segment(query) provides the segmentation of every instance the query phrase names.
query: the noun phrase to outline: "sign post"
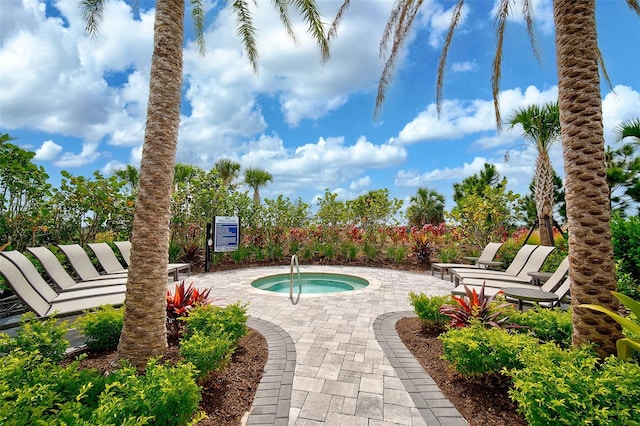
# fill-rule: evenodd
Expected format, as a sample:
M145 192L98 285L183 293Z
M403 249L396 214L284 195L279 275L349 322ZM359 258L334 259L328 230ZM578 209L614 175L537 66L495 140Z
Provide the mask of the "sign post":
M205 269L208 273L209 267L209 260L211 249L214 253L223 252L230 252L238 250L240 239L240 224L239 217L235 216L215 216L213 226L207 223L207 240Z

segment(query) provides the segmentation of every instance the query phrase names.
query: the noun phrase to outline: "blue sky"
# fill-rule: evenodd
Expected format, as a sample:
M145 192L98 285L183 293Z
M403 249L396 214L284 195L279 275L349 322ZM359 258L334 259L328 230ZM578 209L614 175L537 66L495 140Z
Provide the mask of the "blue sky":
M286 35L269 0L258 0L255 10L259 55L259 72L255 75L236 36L235 22L224 1L207 1L206 56L199 56L188 30L185 48L183 105L177 161L210 169L220 157L232 158L244 167L258 167L273 173L274 179L261 192L262 197L273 198L281 194L310 203L328 189L347 200L372 190L388 188L392 197L407 199L423 186L444 194L450 210L452 185L482 169L484 162L494 163L514 191L526 195L533 173L535 153L525 147L517 129L497 133L491 96L490 73L495 50L493 0L468 1L447 61L443 108L439 118L435 111L436 65L448 25L452 1L426 0L409 41L400 55L393 80L377 121L372 116L383 61L379 58L379 43L393 0L354 0L331 47L332 59L322 66L315 44L308 39L303 21L294 21L298 39L296 44ZM46 168L52 184L58 186L61 170L88 177L97 169L107 176L128 164L139 165L146 110L153 24L153 2L140 0L138 14L124 0L107 0L99 35L92 39L85 34L79 0L0 0L0 132L19 138L14 142L36 153L36 162ZM507 29L500 100L504 119L516 108L557 99L557 81L551 0L532 1L537 41L542 63L535 61L516 0ZM598 40L613 87L602 85L604 123L607 143L615 144L611 129L620 122L640 115L640 20L622 0L597 1ZM340 1L318 0L318 4L327 22L332 20ZM555 170L563 177L561 148L559 143L551 152ZM509 150L510 161L503 160Z

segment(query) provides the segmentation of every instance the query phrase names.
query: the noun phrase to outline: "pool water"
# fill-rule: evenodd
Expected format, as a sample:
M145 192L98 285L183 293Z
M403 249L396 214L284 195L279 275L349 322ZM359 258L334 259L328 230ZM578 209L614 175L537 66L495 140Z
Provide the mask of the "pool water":
M368 286L368 281L358 277L340 274L318 273L300 273L300 277L302 284L302 294L318 294L351 291L361 289ZM264 277L253 281L251 285L255 288L267 291L281 293L289 293L290 289L290 274L280 274ZM294 294L298 293L299 286L297 273L294 273L293 290Z

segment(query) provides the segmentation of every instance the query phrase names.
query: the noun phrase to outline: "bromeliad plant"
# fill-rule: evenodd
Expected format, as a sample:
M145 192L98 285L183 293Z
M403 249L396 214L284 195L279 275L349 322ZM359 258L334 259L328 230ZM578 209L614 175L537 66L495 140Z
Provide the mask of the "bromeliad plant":
M460 328L466 327L475 322L482 324L486 327L507 328L512 328L517 326L506 322L508 318L501 309L510 306L507 302L496 307L492 306L495 296L485 297L485 286L484 282L478 294L474 288L470 289L466 286L464 286L467 297L451 296L458 305L441 305L439 312L443 315L450 317L449 327ZM501 292L496 293L501 295Z
M179 318L188 316L190 311L197 306L209 304L214 300L209 300L210 289L202 291L193 286L193 282L186 288L184 280L180 284L176 284L173 294L168 289L166 298L167 302L167 326L169 337L178 338L182 335L182 324Z

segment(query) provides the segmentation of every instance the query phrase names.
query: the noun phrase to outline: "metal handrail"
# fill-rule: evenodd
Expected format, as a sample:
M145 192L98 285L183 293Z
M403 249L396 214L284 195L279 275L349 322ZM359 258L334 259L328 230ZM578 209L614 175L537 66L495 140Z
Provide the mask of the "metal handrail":
M298 298L300 297L302 284L300 275L299 264L297 255L293 254L291 258L290 275L290 298L293 303L293 284L294 274L293 276L294 270L294 262L297 270L299 288L298 291Z

